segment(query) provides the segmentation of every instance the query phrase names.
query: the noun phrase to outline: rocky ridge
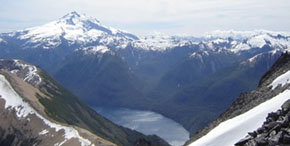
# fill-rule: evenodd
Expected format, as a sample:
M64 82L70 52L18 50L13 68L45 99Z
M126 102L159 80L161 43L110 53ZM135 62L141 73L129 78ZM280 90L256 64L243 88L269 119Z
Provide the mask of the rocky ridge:
M36 90L36 89L24 82L14 75L8 72L2 70L0 78L1 82L0 100L1 106L1 125L0 131L1 136L0 143L4 145L71 145L93 145L98 143L101 145L116 145L105 140L86 130L79 127L75 127L60 123L55 121L48 117L45 113L45 109L34 97L28 96L29 92L26 90L30 88ZM23 90L21 94L26 96L25 101L18 95L11 85L8 80L9 80L17 84L18 90Z

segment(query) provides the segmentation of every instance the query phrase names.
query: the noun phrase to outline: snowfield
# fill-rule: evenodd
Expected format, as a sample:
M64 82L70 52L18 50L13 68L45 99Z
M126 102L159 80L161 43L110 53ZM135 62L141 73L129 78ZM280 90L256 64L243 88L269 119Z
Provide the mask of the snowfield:
M259 105L245 113L233 118L223 122L216 127L207 134L189 145L190 146L232 146L247 135L248 132L251 132L259 128L263 123L265 121L268 114L269 113L277 110L280 109L284 102L286 102L289 98L290 100L290 90L285 90L285 91L276 96L269 100Z

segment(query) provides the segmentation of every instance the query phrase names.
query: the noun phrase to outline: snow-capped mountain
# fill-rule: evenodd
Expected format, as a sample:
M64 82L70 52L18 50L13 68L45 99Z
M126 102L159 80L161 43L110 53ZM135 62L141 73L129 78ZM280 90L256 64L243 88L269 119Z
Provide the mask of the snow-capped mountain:
M199 45L200 48L214 50L219 52L223 50L226 51L230 51L234 53L239 53L243 51L248 51L252 49L262 48L267 45L274 48L279 49L288 49L290 46L290 33L282 32L276 32L263 30L245 31L235 31L231 30L229 31L225 31L217 30L219 31L214 31L205 35L200 37L188 36L173 36L163 35L160 33L156 33L152 35L147 36L139 37L141 39L133 41L133 44L135 47L147 50L163 51L177 47L187 46L194 45Z
M198 40L202 39L203 38L198 38L191 36L173 36L165 35L161 33L153 33L155 34L139 37L141 39L137 40L134 40L132 43L133 46L138 49L150 51L158 51L162 52L168 50L169 50L175 47L179 47L187 45L195 44Z
M163 51L172 49L178 47L199 45L199 48L204 49L211 49L219 52L224 50L233 52L234 53L238 53L242 51L248 51L254 49L261 48L266 45L278 49L287 49L290 45L290 34L283 32L273 32L264 30L248 31L215 31L207 34L201 37L187 36L178 35L174 36L163 35L160 33L156 33L152 35L138 37L128 32L105 26L96 19L76 12L72 12L55 21L39 26L9 33L0 34L0 42L5 44L9 40L13 39L14 40L20 41L20 47L23 49L39 48L46 49L54 49L58 47L63 47L64 44L68 45L72 51L75 50L80 50L84 48L86 52L91 52L87 50L96 46L105 46L98 49L94 48L92 52L101 48L110 48L110 50L121 49L127 48L128 46L132 46L137 49L153 51ZM98 52L107 52L103 50Z
M273 48L278 49L289 49L290 47L290 33L280 32L275 32L263 30L247 31L236 31L230 30L232 31L215 31L206 35L207 43L206 43L209 48L214 48L215 45L220 44L221 44L229 50L235 53L237 53L243 51L248 51L252 49L257 49L262 48L267 45Z
M225 39L231 38L236 40L246 40L246 39L267 34L273 37L279 37L277 38L285 37L289 37L289 32L277 32L265 30L261 30L245 31L240 31L230 30L226 31L222 30L217 30L215 31L206 33L204 37L208 39L214 39L218 38Z
M50 22L41 26L30 28L23 30L10 33L3 34L0 36L17 39L25 42L21 44L22 49L35 48L54 49L60 46L64 41L68 43L68 46L76 46L80 47L92 45L93 46L99 45L116 47L117 46L121 46L133 40L138 39L135 35L116 29L102 25L97 19L84 15L79 14L76 12L71 12L58 20Z
M279 130L281 129L281 124L287 124L286 118L284 119L280 109L282 105L290 99L290 93L289 82L290 76L289 72L290 68L290 55L285 52L277 61L267 73L263 77L257 89L248 93L243 94L231 105L232 106L216 120L203 130L198 133L194 138L192 143L188 146L202 146L200 145L208 146L212 145L217 146L245 145L265 144L266 145L289 144L289 141L284 141L282 140L284 136L290 136L286 133L283 135L277 130L277 124L280 125ZM278 122L274 127L273 114L275 117L275 114L282 116L281 119L274 119ZM284 110L287 114L288 110ZM272 123L272 127L268 124ZM290 127L286 125L286 129ZM276 111L278 113L271 113ZM277 132L272 133L273 130Z

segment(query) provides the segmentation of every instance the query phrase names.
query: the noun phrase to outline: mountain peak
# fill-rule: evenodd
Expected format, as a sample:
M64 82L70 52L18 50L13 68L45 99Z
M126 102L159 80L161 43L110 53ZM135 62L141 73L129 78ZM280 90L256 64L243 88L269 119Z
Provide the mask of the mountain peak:
M81 14L77 13L79 12L73 11L69 13L62 17L63 18L67 18L70 17L68 18L75 17L81 17Z
M80 17L80 14L78 12L74 11L71 12L67 15L72 15Z
M64 22L65 24L72 25L76 25L81 22L81 23L86 24L95 24L100 25L100 22L96 19L92 17L86 16L85 14L81 14L75 11L73 11L69 13L59 19L59 22Z
M115 46L119 46L121 41L125 44L132 40L136 40L139 38L134 35L127 32L103 25L98 20L93 17L87 16L85 14L81 14L75 11L72 11L59 19L43 25L41 26L25 29L26 30L16 31L19 33L12 33L9 35L13 36L18 35L17 38L23 40L27 41L28 46L26 48L38 48L40 43L43 49L48 49L55 48L59 45L65 40L69 45L75 45L80 46L78 45L95 44L100 44L104 46L108 45Z

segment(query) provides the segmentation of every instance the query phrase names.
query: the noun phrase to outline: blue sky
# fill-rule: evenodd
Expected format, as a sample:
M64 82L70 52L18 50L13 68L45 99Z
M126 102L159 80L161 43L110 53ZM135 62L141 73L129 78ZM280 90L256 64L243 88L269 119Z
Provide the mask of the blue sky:
M166 34L181 34L198 35L215 30L248 30L263 29L277 31L290 31L290 0L48 0L0 0L0 32L4 32L22 29L29 27L41 25L61 17L67 13L74 11L94 17L101 21L103 24L128 31L137 34L147 34L153 32L160 32Z

